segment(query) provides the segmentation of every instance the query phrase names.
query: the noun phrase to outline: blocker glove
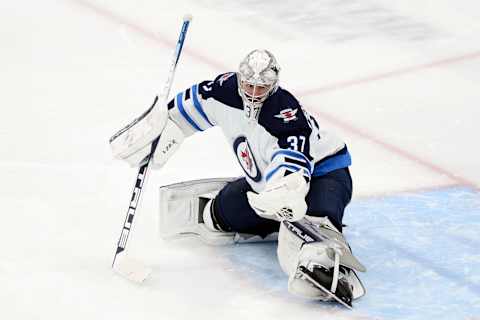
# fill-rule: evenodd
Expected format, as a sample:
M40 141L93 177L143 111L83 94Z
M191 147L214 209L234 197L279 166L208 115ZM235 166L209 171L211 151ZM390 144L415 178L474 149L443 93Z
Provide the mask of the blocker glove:
M270 219L280 221L286 220L291 221L296 221L301 219L305 216L307 209L305 198L308 192L309 187L302 173L299 171L283 177L271 182L267 183L266 188L258 194L254 192L247 192L247 197L250 205L259 216Z

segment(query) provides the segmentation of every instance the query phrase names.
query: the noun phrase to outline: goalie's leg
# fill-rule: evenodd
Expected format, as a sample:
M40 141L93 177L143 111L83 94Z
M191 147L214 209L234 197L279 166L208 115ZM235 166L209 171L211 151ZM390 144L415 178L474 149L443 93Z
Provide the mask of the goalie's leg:
M218 222L221 231L235 232L243 234L250 234L259 236L263 238L267 237L272 234L277 234L279 229L279 222L259 216L251 207L247 198L247 192L252 190L245 178L241 178L228 183L218 194L215 198L212 209L212 214Z
M231 179L207 179L186 182L160 187L160 235L164 238L193 235L199 236L206 243L214 245L224 245L238 242L269 241L277 239L279 222L261 218L249 207L245 189L250 188L244 178L235 180Z
M245 178L240 178L229 182L220 190L216 196L206 201L200 197L200 203L204 202L205 204L199 220L200 224L199 228L203 231L202 238L205 242L212 244L217 244L216 241L207 241L206 237L215 239L229 237L233 237L233 242L251 242L276 240L278 234L279 222L263 218L258 216L248 203L246 195L246 191L251 190Z
M342 232L342 222L345 209L352 197L352 181L348 167L330 172L325 175L316 177L312 177L310 184L310 189L307 195L306 200L308 207L307 215L319 217L328 217L330 222L333 224L338 231Z

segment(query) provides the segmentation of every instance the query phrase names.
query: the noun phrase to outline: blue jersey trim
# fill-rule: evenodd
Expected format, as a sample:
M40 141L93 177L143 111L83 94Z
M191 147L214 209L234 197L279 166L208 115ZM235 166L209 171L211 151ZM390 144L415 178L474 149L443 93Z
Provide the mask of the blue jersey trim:
M198 96L197 94L198 90L198 86L197 84L193 86L192 87L192 96L194 104L194 106L206 122L208 122L213 128L213 125L209 120L205 113L199 100L198 101Z
M305 161L305 166L311 174L312 170L312 165L310 160L302 153L297 151L284 149L279 150L275 151L271 158L272 162L274 158L279 155L285 155L295 159Z
M183 92L181 92L177 94L176 98L177 106L182 116L188 121L190 125L198 131L203 131L194 121L187 113L184 108L183 103Z
M352 162L351 157L348 151L343 152L339 152L338 154L332 156L327 159L316 164L313 171L312 176L321 176L326 174L332 171L350 166Z
M274 174L283 167L291 170L295 172L302 170L302 168L291 165L285 164L280 164L280 165L271 171L266 175L266 181L270 180L270 179L272 176ZM305 168L303 168L304 172L305 174L306 172L306 176L310 177L310 175Z

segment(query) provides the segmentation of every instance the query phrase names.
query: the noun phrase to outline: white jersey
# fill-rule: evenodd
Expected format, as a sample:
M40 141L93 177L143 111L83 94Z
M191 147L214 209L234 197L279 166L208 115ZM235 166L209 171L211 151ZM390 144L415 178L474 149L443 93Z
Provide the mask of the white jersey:
M186 136L202 131L214 126L219 126L222 130L246 175L247 180L254 191L259 192L263 190L267 181L301 170L308 181L313 177L320 176L337 169L348 167L351 163L350 155L343 141L331 133L321 130L315 118L304 110L294 96L284 89L280 87L264 101L257 121L251 121L244 114L242 100L238 92L237 74L232 72L220 75L213 81L204 81L178 94L168 104L169 116L181 129Z

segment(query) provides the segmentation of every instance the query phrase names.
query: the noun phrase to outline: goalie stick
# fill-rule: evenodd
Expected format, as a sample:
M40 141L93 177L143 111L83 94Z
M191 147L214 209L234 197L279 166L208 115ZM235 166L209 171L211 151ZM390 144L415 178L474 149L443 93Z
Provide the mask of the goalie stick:
M142 190L146 180L151 158L155 151L159 137L153 141L150 154L144 159L140 165L127 212L115 253L112 264L113 270L128 279L139 283L144 281L151 272L151 269L141 263L126 256L126 247L130 232L132 231L133 222L139 202ZM164 105L166 104L172 84L177 64L179 60L189 25L192 19L192 15L185 15L183 19L183 23L172 59L167 80L163 88L162 97L164 100ZM150 111L156 105L157 99L153 106L139 118L134 120L131 124L126 127L127 129L132 126ZM121 135L125 128L113 136L110 141Z

